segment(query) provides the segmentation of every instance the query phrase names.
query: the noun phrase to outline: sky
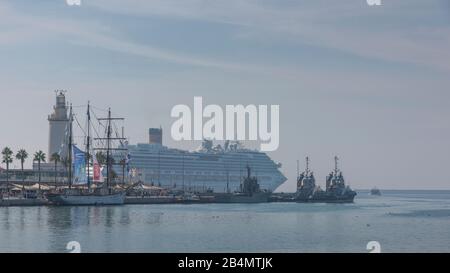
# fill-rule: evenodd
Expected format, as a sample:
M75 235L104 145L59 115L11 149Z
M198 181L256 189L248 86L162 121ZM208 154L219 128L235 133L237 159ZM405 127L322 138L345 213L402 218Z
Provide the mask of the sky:
M194 96L202 96L205 104L251 104L280 105L280 148L268 154L277 162L282 162L282 171L289 179L279 190L294 191L298 159L303 169L305 156L309 156L319 184L325 184L325 177L333 167L333 156L338 155L346 180L353 188L366 189L376 186L382 189L450 189L448 170L450 165L450 2L446 0L382 0L382 6L368 6L365 0L328 1L324 0L150 0L82 0L80 6L68 6L65 0L35 0L0 1L0 115L1 119L0 148L7 146L16 151L22 147L31 152L48 149L48 116L51 112L56 89L65 89L77 112L82 113L88 100L98 109L112 108L115 115L126 117L125 129L131 143L148 142L148 128L163 126L165 145L186 149L195 149L200 143L171 140L170 127L175 120L170 115L172 107L178 104L193 105ZM249 142L249 148L259 148L258 142ZM12 165L19 168L19 161Z

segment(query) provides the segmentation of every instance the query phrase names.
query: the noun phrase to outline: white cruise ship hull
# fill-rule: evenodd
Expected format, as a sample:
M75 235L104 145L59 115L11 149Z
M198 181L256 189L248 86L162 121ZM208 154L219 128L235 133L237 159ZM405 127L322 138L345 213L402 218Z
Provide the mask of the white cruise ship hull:
M93 194L91 195L75 195L57 194L49 195L48 198L51 203L55 205L86 205L86 206L90 205L94 206L99 205L120 205L124 204L125 198L125 193L114 193L116 194L100 195Z
M239 191L241 183L245 174L245 169L248 164L255 173L262 190L274 191L283 183L288 179L281 173L279 164L275 163L267 154L258 151L246 150L215 152L196 151L190 152L173 149L157 144L138 144L125 146L131 159L129 168L134 171L136 177L145 183L150 184L160 185L167 188L186 189L194 191L201 191L205 189L212 189L217 192ZM115 171L120 174L122 171L121 166L115 166ZM125 156L121 154L116 157L118 161Z

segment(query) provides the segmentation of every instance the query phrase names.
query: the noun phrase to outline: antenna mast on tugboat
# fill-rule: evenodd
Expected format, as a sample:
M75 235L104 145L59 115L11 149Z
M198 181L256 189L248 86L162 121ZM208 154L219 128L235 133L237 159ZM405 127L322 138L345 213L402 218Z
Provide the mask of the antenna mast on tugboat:
M309 174L309 158L307 155L306 160L306 174Z
M335 174L337 175L339 170L338 167L338 161L340 159L336 156L334 157L335 161Z

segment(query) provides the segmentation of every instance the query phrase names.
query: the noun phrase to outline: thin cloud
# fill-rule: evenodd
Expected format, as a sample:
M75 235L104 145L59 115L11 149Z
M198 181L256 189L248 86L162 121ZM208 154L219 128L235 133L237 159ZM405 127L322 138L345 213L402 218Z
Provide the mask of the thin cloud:
M94 0L88 4L96 8L115 13L148 16L161 16L179 19L231 24L242 27L239 31L248 33L245 35L236 35L241 38L263 37L269 40L274 36L274 40L283 39L287 42L305 44L342 51L360 57L378 59L391 62L399 62L409 64L417 64L442 70L450 71L450 55L448 51L450 47L450 28L446 26L427 25L423 19L432 20L434 16L446 16L450 19L450 14L442 11L442 5L435 1L395 1L390 2L386 1L383 7L368 7L364 0L342 1L327 1L323 0L289 3L282 5L277 1L234 0L226 1L215 1L187 0L183 1L163 0L144 1L132 0L125 5L122 1L114 0ZM396 25L393 21L400 22L400 26ZM416 23L405 23L412 21Z
M255 65L244 63L216 60L167 50L152 46L148 44L137 43L126 40L113 30L97 22L81 21L70 19L47 18L21 13L4 4L0 4L0 14L6 16L2 19L12 30L7 32L3 32L0 38L0 43L5 44L12 45L16 43L23 43L47 39L50 37L64 37L73 44L86 47L99 48L125 54L130 54L151 59L161 60L176 64L219 69L237 71L246 71L258 73L278 73L289 74L281 68Z
M334 2L322 5L305 2L292 7L285 7L278 5L264 5L259 1L248 0L230 1L213 1L187 0L182 2L169 0L159 1L129 1L125 5L123 1L111 0L94 0L83 3L83 8L101 9L113 13L152 16L167 16L175 18L232 24L239 26L234 36L241 39L252 39L256 36L263 43L269 41L284 41L293 44L306 44L321 48L330 48L365 58L410 64L417 64L450 72L450 28L446 26L405 27L400 30L390 30L385 26L376 27L367 23L376 18L385 19L384 13L380 12L374 15L370 8L358 5L359 1ZM0 44L12 44L49 36L70 35L75 44L91 47L98 47L126 54L132 54L151 59L156 59L178 64L241 71L252 71L256 73L277 73L289 75L293 69L298 70L298 64L286 64L282 67L275 67L268 59L264 65L247 63L237 61L206 58L200 55L195 55L166 50L144 43L137 43L123 38L123 34L104 26L100 21L76 21L67 19L47 18L20 13L2 2L0 6L1 20L10 28L0 35ZM424 7L411 0L409 16L418 16L417 10ZM388 19L395 15L393 10L400 11L405 5L386 7ZM355 24L350 24L352 16L357 18L365 28ZM434 10L428 7L424 12L431 16Z

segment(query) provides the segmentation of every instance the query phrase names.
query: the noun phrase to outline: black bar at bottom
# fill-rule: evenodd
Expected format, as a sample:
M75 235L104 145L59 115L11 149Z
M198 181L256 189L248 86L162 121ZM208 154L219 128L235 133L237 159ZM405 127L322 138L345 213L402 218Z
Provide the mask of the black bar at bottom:
M397 267L404 272L409 268L416 269L420 266L426 266L429 273L433 267L446 266L450 254L287 254L271 253L259 254L255 253L229 254L184 254L178 253L172 254L84 254L0 254L0 261L6 262L20 266L21 270L29 269L34 270L44 264L45 270L59 272L63 269L78 270L85 272L87 265L90 271L95 270L114 270L121 268L126 269L126 272L133 272L139 270L139 272L261 272L306 272L314 268L321 272L326 269L332 272L349 271L364 272L368 269L380 272L386 272Z

